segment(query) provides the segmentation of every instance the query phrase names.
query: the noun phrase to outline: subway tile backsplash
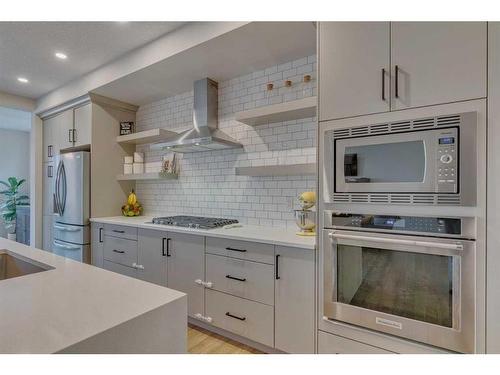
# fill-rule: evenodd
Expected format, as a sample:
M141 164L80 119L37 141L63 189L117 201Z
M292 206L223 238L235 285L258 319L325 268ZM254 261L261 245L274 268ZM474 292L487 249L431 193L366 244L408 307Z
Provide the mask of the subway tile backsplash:
M235 218L246 224L295 228L293 216L297 196L303 191L316 189L316 178L311 176L261 177L235 176L235 166L279 165L316 162L316 118L311 118L252 127L234 120L236 112L266 105L279 103L316 95L316 56L302 58L219 83L219 128L243 144L243 148L194 153L180 154L180 175L178 180L137 182L136 187L137 193L147 215L184 214ZM158 128L182 130L192 126L193 91L191 91L141 106L137 113L137 131ZM163 151L150 151L148 145L137 146L137 150L145 153L146 170L151 171L160 170ZM311 83L303 83L302 78L306 73L312 76ZM266 89L267 83L274 83L274 89L268 93ZM284 86L285 79L293 82L291 87Z

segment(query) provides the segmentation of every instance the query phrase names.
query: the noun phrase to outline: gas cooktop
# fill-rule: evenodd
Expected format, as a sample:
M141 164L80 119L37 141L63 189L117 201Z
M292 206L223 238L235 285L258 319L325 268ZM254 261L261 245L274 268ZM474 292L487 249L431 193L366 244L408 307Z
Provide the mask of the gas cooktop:
M152 219L152 222L155 224L175 226L192 228L201 229L212 229L238 223L238 220L221 218L203 217L180 215L175 216L163 217L157 217Z

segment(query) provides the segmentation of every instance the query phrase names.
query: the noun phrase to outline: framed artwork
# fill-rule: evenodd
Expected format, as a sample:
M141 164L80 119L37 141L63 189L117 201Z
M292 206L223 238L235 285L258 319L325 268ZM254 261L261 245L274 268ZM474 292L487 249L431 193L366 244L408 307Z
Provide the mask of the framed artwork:
M132 134L134 131L134 122L120 122L120 135L125 135Z

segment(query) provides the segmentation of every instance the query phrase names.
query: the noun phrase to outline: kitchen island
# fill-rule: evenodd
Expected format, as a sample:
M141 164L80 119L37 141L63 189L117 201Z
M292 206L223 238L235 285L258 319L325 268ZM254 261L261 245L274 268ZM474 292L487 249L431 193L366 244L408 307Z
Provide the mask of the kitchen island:
M0 353L185 353L187 346L187 298L184 293L121 275L55 255L38 249L0 238L0 348ZM16 273L28 273L15 277Z

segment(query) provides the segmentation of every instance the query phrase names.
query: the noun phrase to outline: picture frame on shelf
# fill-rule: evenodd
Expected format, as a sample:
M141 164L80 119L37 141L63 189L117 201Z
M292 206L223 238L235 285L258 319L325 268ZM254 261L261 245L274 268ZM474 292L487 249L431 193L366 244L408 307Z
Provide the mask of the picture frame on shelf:
M126 135L133 134L134 132L135 123L131 121L127 121L129 122L120 122L120 131L119 135Z

